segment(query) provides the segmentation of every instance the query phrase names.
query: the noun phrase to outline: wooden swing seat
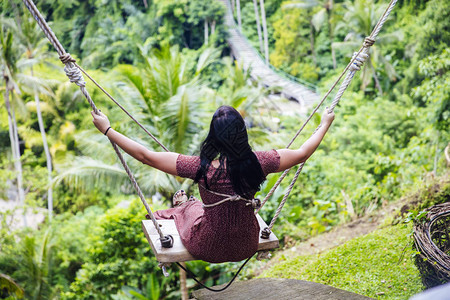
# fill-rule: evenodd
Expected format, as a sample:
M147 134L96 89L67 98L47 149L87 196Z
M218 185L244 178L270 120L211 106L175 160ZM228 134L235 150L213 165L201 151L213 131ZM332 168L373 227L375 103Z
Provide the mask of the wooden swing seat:
M172 248L163 248L161 245L160 238L151 220L142 220L142 227L145 235L155 254L157 261L164 263L181 262L195 260L195 258L190 254L182 243L173 219L169 220L158 220L159 226L165 235L172 235L174 242ZM271 233L268 239L259 238L258 251L269 250L274 249L279 247L279 241L273 232ZM267 226L263 219L258 214L256 216L261 230L267 227Z

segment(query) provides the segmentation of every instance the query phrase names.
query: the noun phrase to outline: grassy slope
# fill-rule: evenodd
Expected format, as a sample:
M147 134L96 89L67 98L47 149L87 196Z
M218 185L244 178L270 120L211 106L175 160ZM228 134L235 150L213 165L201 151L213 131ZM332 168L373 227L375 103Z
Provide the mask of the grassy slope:
M327 251L319 255L305 256L299 256L281 263L264 272L261 277L291 278L318 282L378 299L407 299L423 289L419 272L415 266L412 259L414 252L411 247L411 240L408 234L412 232L411 225L398 225L384 228L369 234L352 240L343 245ZM404 259L399 263L402 252L406 245Z

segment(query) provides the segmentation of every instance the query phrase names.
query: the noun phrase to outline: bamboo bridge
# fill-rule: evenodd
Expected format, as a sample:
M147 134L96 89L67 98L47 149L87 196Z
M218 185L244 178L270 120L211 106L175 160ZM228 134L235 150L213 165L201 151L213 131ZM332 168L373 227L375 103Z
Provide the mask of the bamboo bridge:
M229 36L227 41L234 57L243 67L247 71L250 67L250 76L255 80L267 87L277 87L281 94L288 99L297 101L302 107L310 106L319 100L319 96L316 91L316 87L309 83L300 81L299 79L277 70L272 66L266 63L264 59L254 47L250 43L246 37L242 35L235 23L230 5L229 0L218 0L226 6L225 24L228 28Z

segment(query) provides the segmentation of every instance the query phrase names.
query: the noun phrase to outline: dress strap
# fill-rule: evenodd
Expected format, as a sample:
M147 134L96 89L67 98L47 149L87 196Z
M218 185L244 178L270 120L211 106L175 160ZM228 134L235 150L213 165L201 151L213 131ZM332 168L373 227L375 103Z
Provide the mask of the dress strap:
M224 203L228 201L242 201L246 202L246 206L252 206L253 209L257 209L261 206L261 201L258 199L247 199L237 194L233 195L224 194L212 191L208 189L204 186L199 184L202 188L206 190L206 191L219 196L226 197L226 198L212 204L207 204L203 203L203 207L206 208L217 206Z

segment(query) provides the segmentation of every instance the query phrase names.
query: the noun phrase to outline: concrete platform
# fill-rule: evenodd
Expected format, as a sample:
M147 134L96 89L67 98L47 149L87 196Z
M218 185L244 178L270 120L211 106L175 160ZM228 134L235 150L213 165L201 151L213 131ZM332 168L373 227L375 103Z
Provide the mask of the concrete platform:
M234 282L228 289L222 292L212 292L205 289L194 291L191 298L198 300L225 300L250 299L261 300L265 299L270 300L294 299L315 300L366 300L371 298L325 285L307 281L291 279L282 279L263 278L246 281Z

